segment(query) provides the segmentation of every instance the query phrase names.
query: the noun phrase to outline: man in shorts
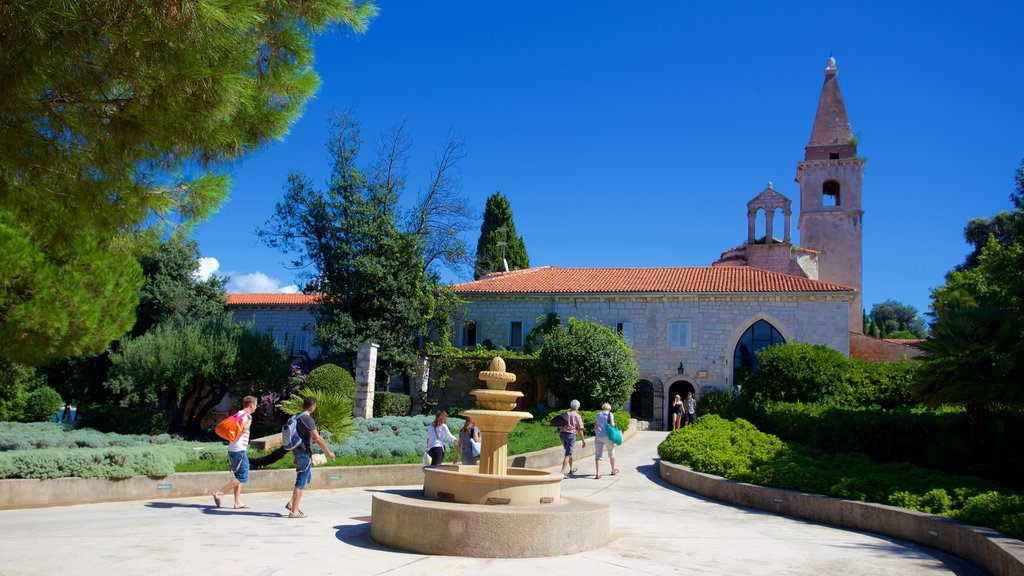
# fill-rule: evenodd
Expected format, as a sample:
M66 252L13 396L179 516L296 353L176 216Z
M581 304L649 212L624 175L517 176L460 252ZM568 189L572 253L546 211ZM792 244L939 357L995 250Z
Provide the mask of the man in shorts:
M297 446L291 450L296 469L296 479L291 499L285 506L289 513L289 518L305 518L306 516L299 507L304 489L311 480L312 472L312 442L316 443L330 459L334 459L335 455L328 447L318 432L315 422L310 414L316 410L316 399L311 396L303 398L303 412L298 414L297 432L302 441Z
M584 424L582 418L578 412L580 405L579 401L574 399L570 404L570 409L566 414L567 424L560 428L560 438L562 442L564 450L564 456L561 471L564 477L568 478L577 471L573 466L573 450L578 433L582 442L582 447L585 448L586 444L584 436Z
M247 454L247 447L249 442L252 419L251 415L257 407L257 398L247 395L243 400L243 408L234 416L242 422L243 430L236 439L228 444L228 457L230 466L234 476L228 483L213 495L216 506L221 507L223 496L230 491L234 493L234 509L244 509L250 507L241 501L241 485L247 483L250 469Z

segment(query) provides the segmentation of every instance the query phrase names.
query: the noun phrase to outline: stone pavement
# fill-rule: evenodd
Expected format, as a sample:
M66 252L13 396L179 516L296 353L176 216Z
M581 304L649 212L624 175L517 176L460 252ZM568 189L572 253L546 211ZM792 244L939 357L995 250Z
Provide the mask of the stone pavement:
M425 556L380 548L369 539L370 492L393 488L308 490L302 503L307 519L289 519L283 507L287 493L252 494L244 497L251 510L214 509L211 497L85 505L41 509L0 511L0 576L67 574L114 576L124 574L280 575L483 574L499 576L543 572L560 575L585 574L608 576L631 574L800 575L973 575L983 573L966 562L934 550L880 536L854 532L723 504L686 493L659 480L656 468L656 448L665 432L642 432L618 449L620 475L593 479L593 457L577 464L581 477L563 481L563 493L610 502L612 539L605 548L565 557L532 559L483 559ZM431 530L430 526L410 526L409 530Z

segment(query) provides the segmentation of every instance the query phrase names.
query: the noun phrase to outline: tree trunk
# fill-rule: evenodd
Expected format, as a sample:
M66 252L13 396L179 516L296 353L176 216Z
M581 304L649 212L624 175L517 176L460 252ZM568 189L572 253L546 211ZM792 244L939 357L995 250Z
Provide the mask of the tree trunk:
M256 469L264 468L271 465L280 460L289 452L282 447L278 447L267 455L256 458L250 458L250 467Z

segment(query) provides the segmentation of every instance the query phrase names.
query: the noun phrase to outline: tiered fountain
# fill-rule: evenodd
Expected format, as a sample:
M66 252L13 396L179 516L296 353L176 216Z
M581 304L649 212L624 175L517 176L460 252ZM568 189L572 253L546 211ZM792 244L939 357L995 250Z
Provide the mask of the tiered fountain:
M373 494L371 536L377 543L421 553L481 557L532 557L571 554L604 546L608 536L608 504L560 495L561 474L526 468L508 468L507 436L520 420L533 417L530 413L514 411L517 400L523 393L506 389L517 377L506 371L504 361L498 356L492 360L489 370L480 372L479 377L488 387L471 391L479 408L463 411L460 415L472 418L481 432L480 466L446 465L425 468L423 496L397 493Z

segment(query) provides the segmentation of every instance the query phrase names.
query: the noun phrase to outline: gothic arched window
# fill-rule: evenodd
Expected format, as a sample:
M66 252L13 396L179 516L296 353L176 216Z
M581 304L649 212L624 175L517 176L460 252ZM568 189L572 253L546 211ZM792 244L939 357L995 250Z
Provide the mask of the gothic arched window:
M773 345L785 343L784 339L777 329L765 320L758 320L745 331L738 341L734 352L733 379L733 384L742 384L748 374L756 370L758 366L756 352L761 349Z

